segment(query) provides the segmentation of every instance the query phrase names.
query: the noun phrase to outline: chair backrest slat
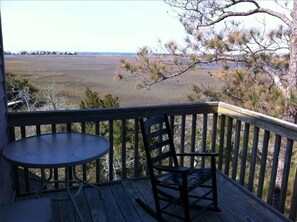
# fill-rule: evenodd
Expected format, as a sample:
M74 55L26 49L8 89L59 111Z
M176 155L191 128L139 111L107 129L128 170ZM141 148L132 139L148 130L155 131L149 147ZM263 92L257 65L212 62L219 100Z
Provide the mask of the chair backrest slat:
M151 143L153 144L149 147L150 151L152 151L159 148L169 145L170 145L170 142L168 138L167 140L159 142Z
M164 114L164 116L150 118L145 120L142 117L140 120L141 130L143 137L144 145L147 159L147 163L149 170L150 175L152 176L157 173L152 170L154 165L166 165L168 166L172 164L178 168L178 163L172 136L167 114Z
M149 128L154 125L160 124L160 123L164 122L163 117L153 117L155 118L147 119L146 120L144 123L145 128Z
M167 158L172 157L172 153L170 152L164 152L166 153L161 153L161 154L155 157L151 158L151 162L154 164L155 163L163 160Z
M162 129L151 132L146 136L150 139L157 137L162 137L162 136L167 134L168 133L166 128L162 128Z

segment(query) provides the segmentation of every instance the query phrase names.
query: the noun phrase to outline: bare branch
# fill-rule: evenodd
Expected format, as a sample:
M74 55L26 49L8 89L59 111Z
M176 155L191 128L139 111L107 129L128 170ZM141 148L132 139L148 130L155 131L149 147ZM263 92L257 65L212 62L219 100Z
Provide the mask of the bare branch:
M227 18L232 17L243 17L252 15L258 13L263 13L271 15L271 16L279 18L281 20L289 26L291 26L292 22L283 14L273 11L269 9L263 8L255 8L257 9L250 10L246 12L235 12L229 11L222 15L218 18L206 24L198 24L197 27L206 27L211 26L224 20Z
M220 1L214 0L200 0L174 1L166 0L165 2L174 8L177 8L192 14L186 19L196 20L197 24L197 28L202 27L209 27L218 23L228 18L233 17L243 17L253 15L259 13L263 13L275 17L279 19L289 26L292 26L292 21L285 14L266 8L261 7L256 0L236 0L224 1L218 0ZM238 5L242 5L245 3L250 3L252 9L248 9L247 11L235 11L234 7ZM185 14L179 14L182 21Z

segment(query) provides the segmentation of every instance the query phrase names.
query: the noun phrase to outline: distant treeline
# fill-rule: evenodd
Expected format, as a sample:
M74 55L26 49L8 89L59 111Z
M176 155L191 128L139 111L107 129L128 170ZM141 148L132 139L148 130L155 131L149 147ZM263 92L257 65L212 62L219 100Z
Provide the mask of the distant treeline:
M4 51L4 55L77 55L77 53L76 52L62 51L27 51L24 50L16 52Z
M21 50L23 51L12 52L8 51L4 51L4 55L71 55L90 56L116 56L131 57L136 56L136 53L132 52L78 52L60 51L45 51L41 50L35 51L29 51Z

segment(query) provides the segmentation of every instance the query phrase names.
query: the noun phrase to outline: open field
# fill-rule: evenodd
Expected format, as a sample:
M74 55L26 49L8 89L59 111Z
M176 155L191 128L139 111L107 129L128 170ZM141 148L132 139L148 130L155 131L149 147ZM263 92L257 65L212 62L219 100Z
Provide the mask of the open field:
M209 72L214 72L216 68L211 67L201 68L194 72L189 72L180 77L174 78L153 86L148 90L140 90L135 88L136 82L134 79L118 81L112 79L120 64L120 60L124 57L116 56L42 56L19 55L5 56L5 67L6 71L14 74L20 78L29 80L29 83L39 89L43 89L54 83L60 95L67 97L69 105L77 104L84 98L84 94L86 87L96 91L103 96L109 92L114 96L119 96L120 106L131 106L160 104L181 103L188 102L187 95L192 93L192 84L207 82L211 85L215 86L219 84L215 78L209 75Z

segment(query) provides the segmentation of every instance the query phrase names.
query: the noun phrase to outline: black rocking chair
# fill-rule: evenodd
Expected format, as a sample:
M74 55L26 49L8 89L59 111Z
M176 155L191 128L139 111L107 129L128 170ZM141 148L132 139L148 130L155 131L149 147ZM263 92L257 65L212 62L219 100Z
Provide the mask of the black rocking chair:
M180 219L184 221L189 221L205 210L220 211L218 207L216 176L216 172L215 153L183 153L177 154L173 143L172 132L169 123L167 113L164 116L147 119L140 119L141 128L147 160L147 166L149 171L152 187L155 206L155 211L140 199L135 200L153 216L160 221L165 221L164 217L166 214ZM211 162L211 168L192 168L180 166L178 162L177 156L198 156L202 158L210 157ZM199 209L192 218L190 209L192 208ZM170 206L182 207L183 213L179 210L171 210L176 208L170 208ZM200 188L199 190L195 188Z

